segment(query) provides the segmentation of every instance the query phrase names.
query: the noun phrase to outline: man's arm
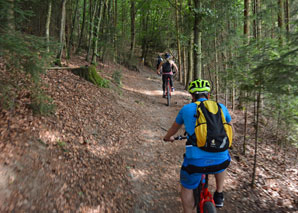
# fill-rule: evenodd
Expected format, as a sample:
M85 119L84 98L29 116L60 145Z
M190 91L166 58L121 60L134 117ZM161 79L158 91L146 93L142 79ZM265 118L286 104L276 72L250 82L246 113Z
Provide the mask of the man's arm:
M182 125L179 124L175 121L171 127L168 131L166 135L165 135L163 140L165 141L169 141L173 142L174 140L173 134L174 135L175 135L181 127Z
M162 66L163 62L163 60L159 65L158 69L157 70L157 74L160 74L160 70Z
M177 73L177 75L179 71L177 65L176 66L175 62L172 61L172 65L173 65Z

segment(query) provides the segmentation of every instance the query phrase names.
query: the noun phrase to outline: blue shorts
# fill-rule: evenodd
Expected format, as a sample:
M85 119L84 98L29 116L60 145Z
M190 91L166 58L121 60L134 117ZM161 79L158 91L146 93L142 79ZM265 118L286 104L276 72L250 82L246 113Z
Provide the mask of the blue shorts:
M221 169L216 171L203 173L195 173L191 173L185 170L185 167L193 166L192 163L192 161L195 165L196 163L195 161L184 158L184 161L181 168L180 173L180 182L183 187L189 189L193 189L197 188L201 180L201 178L202 174L215 174L223 172L226 168ZM223 162L219 162L220 165ZM230 158L228 161L229 164L230 160ZM228 166L223 166L226 167Z

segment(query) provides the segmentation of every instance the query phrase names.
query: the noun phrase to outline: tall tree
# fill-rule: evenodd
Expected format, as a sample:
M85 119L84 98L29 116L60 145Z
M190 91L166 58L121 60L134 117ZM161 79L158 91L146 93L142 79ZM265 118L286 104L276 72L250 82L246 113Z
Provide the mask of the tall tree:
M98 55L98 43L100 31L100 28L103 16L103 11L104 7L106 4L108 0L104 0L100 1L100 3L98 11L97 21L96 34L96 38L94 39L93 46L92 62L94 64L96 63L96 59Z
M15 31L15 20L14 7L15 1L13 0L8 0L7 16L7 24L8 30L12 32Z
M86 17L86 0L84 0L83 7L83 16L81 29L79 38L77 50L77 52L76 50L77 54L80 49L82 41L84 34L85 27Z
M51 20L52 6L52 0L49 0L48 3L48 11L47 15L46 28L46 32L47 48L47 52L51 51L50 50L49 46L50 38L50 24Z
M282 44L283 46L284 40L283 36L284 26L285 21L284 14L285 14L284 11L285 10L284 7L284 0L278 0L278 25L280 32L279 37L281 46Z
M92 48L92 44L94 33L94 28L95 30L94 24L95 16L97 11L99 0L95 0L93 7L93 11L92 9L92 5L90 1L89 10L91 18L89 28L89 33L88 48L86 57L86 61L89 61L89 59L91 52Z
M73 16L72 24L71 24L69 43L68 48L68 52L67 57L70 58L71 53L73 45L74 30L76 25L76 22L78 14L79 0L76 0L75 9Z
M182 82L183 78L183 74L181 68L182 67L181 64L181 53L180 36L180 31L179 20L180 22L179 17L179 11L178 0L175 0L175 14L176 30L177 45L178 61L179 77L180 82Z
M131 38L130 45L131 43L130 48L130 57L131 59L134 54L135 44L135 19L136 13L135 0L131 0L130 3L131 5L130 10L131 26Z
M60 66L61 64L61 58L62 60L63 51L65 44L65 27L66 11L66 6L67 0L62 0L61 18L60 33L59 41L60 45L59 50L57 57L57 62Z
M201 38L202 35L200 27L201 21L202 20L201 15L201 9L202 5L201 0L194 0L194 11L195 15L194 26L194 79L196 79L201 78L202 64L202 59Z

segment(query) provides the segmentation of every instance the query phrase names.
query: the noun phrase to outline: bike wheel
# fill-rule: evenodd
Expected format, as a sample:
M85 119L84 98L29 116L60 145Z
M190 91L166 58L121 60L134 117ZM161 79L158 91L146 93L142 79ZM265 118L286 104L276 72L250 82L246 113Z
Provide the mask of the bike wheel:
M170 106L170 102L171 96L170 94L171 94L170 88L171 90L170 86L169 81L168 79L167 88L167 106Z
M203 208L204 213L216 213L216 208L212 202L208 201L204 203Z

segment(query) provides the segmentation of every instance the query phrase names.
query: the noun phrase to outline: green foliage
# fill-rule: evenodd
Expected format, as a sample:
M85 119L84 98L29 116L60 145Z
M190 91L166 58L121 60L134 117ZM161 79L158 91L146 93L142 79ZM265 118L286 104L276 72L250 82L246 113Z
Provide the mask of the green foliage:
M2 82L0 88L1 106L5 108L11 108L16 106L13 103L14 97L16 98L18 93L24 89L35 88L31 90L31 103L29 106L33 109L34 113L45 115L50 113L55 109L50 98L43 94L42 90L40 88L40 78L41 74L45 73L45 68L51 60L51 54L46 51L46 44L43 39L18 32L12 33L5 33L0 34L0 46L2 47L0 50L0 55L4 60L7 76L2 76Z
M31 103L30 105L29 103L30 108L32 109L34 114L44 115L48 115L53 113L55 110L55 105L51 102L53 102L53 99L48 96L44 94L42 90L38 88L36 88L36 91L32 92Z
M109 82L108 80L103 78L98 74L95 66L92 65L88 67L83 67L76 69L72 70L73 73L96 85L99 87L109 88Z
M122 72L117 70L113 72L112 77L117 85L117 86L121 86L121 84Z
M98 75L97 70L96 72L96 67L94 66L89 66L88 69L88 78L87 80L100 87L108 88L109 86L109 81L106 79L105 79Z
M15 105L16 93L12 86L12 85L5 83L7 82L1 81L0 82L0 106L5 109L8 110L13 109Z

